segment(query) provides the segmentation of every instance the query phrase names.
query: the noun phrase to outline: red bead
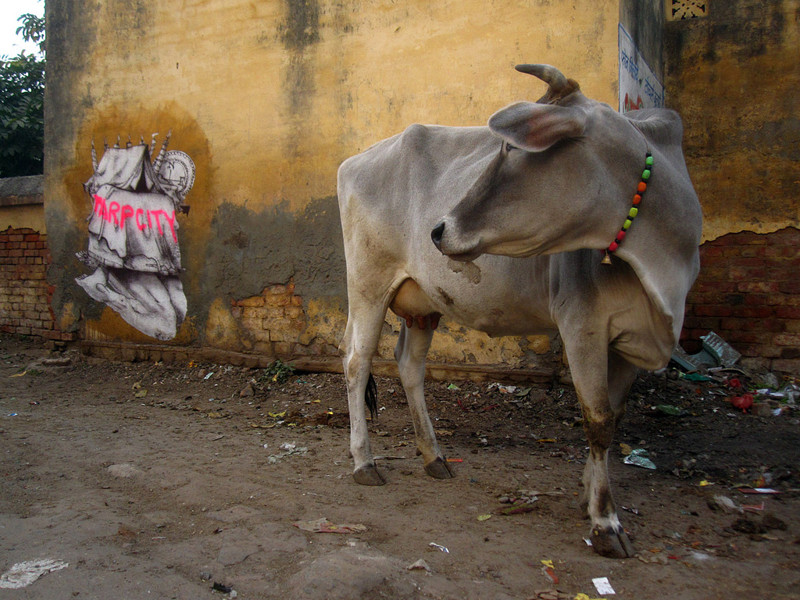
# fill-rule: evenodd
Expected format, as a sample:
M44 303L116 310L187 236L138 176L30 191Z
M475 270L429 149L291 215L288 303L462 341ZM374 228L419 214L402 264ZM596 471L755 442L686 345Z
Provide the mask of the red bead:
M625 238L626 232L625 230L620 230L616 237L616 240L620 242Z
M647 184L643 181L638 184L637 190L640 194L644 192L647 188Z
M641 201L642 200L642 196L638 194L636 194L633 199L633 204L634 206L638 205Z
M609 245L608 250L608 251L613 252L617 250L619 246L617 243L618 242L613 242Z

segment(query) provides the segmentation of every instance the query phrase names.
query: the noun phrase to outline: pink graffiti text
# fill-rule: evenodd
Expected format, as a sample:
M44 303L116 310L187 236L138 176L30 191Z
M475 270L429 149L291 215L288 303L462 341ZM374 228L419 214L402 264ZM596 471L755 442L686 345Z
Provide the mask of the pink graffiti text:
M169 226L173 239L177 244L177 237L175 227L175 211L157 210L149 210L141 208L135 208L128 204L120 204L113 200L109 202L101 196L94 194L94 213L106 221L122 227L127 219L132 218L140 231L153 228L154 224L160 235L164 235L161 218L163 216Z

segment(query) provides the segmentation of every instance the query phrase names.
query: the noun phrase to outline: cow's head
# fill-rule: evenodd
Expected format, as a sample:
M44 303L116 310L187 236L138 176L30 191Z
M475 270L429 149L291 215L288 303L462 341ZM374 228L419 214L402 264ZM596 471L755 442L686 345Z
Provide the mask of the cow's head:
M547 92L538 102L519 102L503 108L489 119L488 127L498 138L497 153L463 198L431 232L432 241L442 253L457 260L469 261L484 253L520 257L571 250L583 247L605 248L621 223L628 193L636 182L647 145L626 119L607 106L585 97L575 82L550 65L518 65L517 70L534 75L549 84Z

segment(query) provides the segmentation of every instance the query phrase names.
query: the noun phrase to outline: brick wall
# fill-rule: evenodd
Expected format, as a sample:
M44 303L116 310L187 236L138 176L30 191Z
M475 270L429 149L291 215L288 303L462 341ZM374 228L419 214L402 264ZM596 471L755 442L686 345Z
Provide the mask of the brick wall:
M698 279L688 297L682 344L688 352L699 350L699 337L713 330L742 354L744 363L777 371L800 374L800 230L791 227L769 234L757 234L750 232L732 233L703 244L700 251L701 269Z
M38 336L52 340L72 340L74 335L61 333L56 326L50 305L53 288L46 282L46 270L51 261L45 234L41 234L29 228L9 228L0 233L0 331L6 333Z
M295 287L292 281L285 285L280 284L268 286L257 296L232 301L232 315L237 318L254 342L254 351L261 354L286 356L310 353L302 344L297 343L300 335L307 325L306 316L303 309L302 297L294 293Z

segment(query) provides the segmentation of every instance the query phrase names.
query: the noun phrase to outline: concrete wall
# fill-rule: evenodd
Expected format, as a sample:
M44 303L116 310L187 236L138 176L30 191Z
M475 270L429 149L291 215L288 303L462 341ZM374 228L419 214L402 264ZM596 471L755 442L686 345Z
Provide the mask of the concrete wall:
M800 223L800 171L797 160L797 150L800 143L800 36L800 3L796 0L728 0L709 3L708 17L669 22L666 27L667 79L669 105L679 111L685 122L685 151L689 168L704 210L704 238L710 241L731 232L746 230L763 234Z
M341 161L414 122L466 125L484 124L490 114L512 101L539 98L545 85L512 69L519 62L550 62L578 81L586 94L616 106L619 3L615 0L456 1L391 3L363 0L268 0L255 3L242 0L187 0L178 4L161 0L112 0L78 5L67 0L47 0L48 77L46 92L46 219L53 261L48 280L54 285L53 309L59 322L89 341L153 342L104 305L91 300L73 281L87 269L73 257L87 245L86 218L92 206L81 185L92 175L90 145L122 136L122 142L172 130L170 147L188 153L196 163L197 179L186 200L191 212L178 216L188 314L172 344L263 354L334 354L344 326L346 306L344 261L336 198L336 170ZM431 352L432 360L536 367L551 346L550 337L492 339L445 322ZM389 357L400 322L389 315L380 352Z
M679 111L684 120L687 164L704 210L704 244L701 250L702 264L699 279L689 299L684 345L696 348L699 335L712 329L734 345L750 364L800 374L800 289L796 284L800 218L800 173L797 152L800 147L800 3L796 0L713 0L705 5L706 15L667 22L665 32L667 105Z

